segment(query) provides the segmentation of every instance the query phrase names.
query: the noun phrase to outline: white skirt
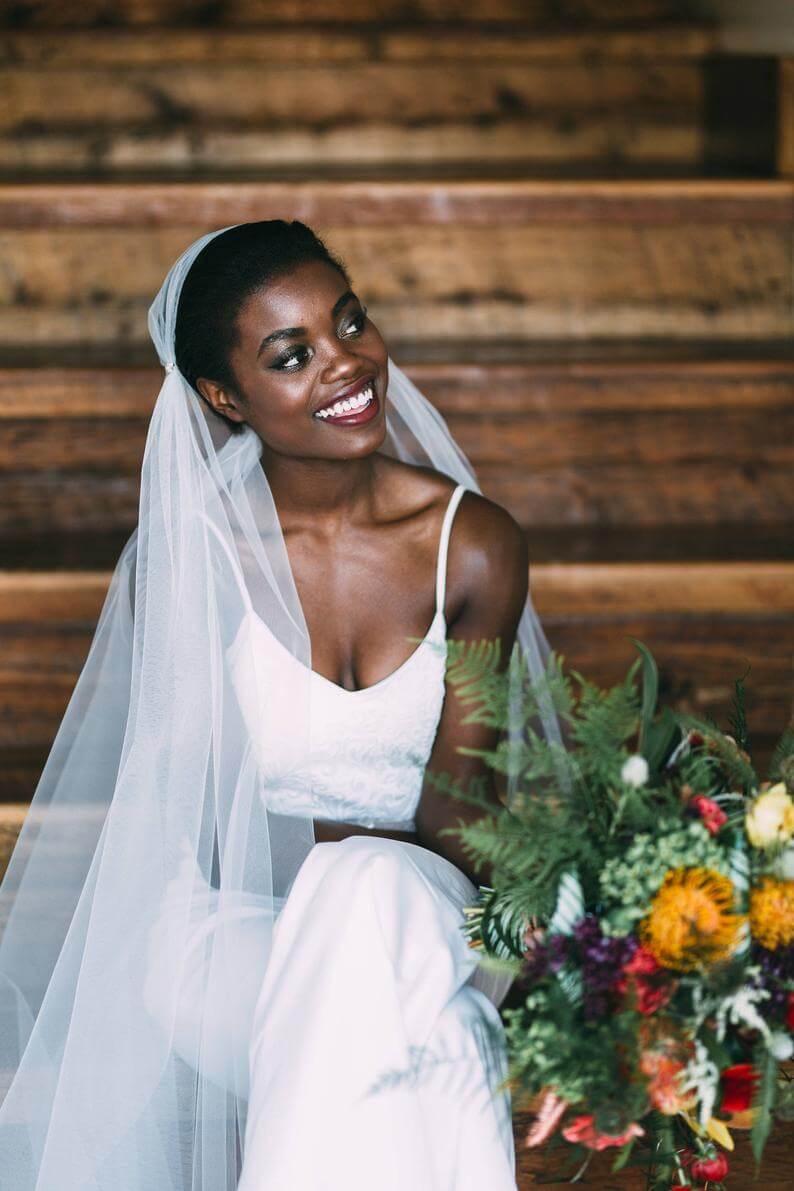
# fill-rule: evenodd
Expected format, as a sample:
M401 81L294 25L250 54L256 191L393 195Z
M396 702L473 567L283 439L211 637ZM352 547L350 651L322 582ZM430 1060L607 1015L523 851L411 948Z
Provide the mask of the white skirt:
M350 836L342 842L316 843L301 866L273 925L269 963L264 964L265 912L249 897L223 913L235 918L223 966L225 988L215 990L209 1005L204 974L207 934L217 923L217 910L198 933L182 978L174 1017L173 948L169 946L167 903L151 936L146 996L150 1013L173 1029L175 1051L207 1077L248 1099L239 1191L511 1191L516 1191L510 1093L496 1089L507 1073L503 1031L498 1009L510 982L485 973L462 935L462 907L473 900L476 888L456 866L438 854L414 844L373 836ZM204 883L210 909L219 894Z

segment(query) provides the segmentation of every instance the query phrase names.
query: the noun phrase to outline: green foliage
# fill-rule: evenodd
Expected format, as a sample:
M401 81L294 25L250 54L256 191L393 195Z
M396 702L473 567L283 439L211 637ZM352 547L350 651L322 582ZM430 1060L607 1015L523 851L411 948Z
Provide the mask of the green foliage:
M448 641L446 680L455 688L457 698L461 705L473 708L462 722L467 724L477 723L500 729L506 728L508 723L509 685L506 681L501 658L501 642L497 639L474 642Z
M637 1064L637 1018L632 1012L625 1012L584 1023L580 1008L572 1004L557 981L548 981L531 990L521 1008L504 1010L513 1077L533 1094L550 1085L560 1097L572 1104L586 1103L597 1107L598 1127L604 1132L618 1134L646 1108L646 1100L643 1082L626 1079L626 1072Z
M600 886L604 901L612 907L606 915L605 922L615 934L628 934L643 916L669 870L681 867L700 866L713 869L726 875L730 874L729 857L724 848L717 844L700 821L693 820L682 826L680 820L660 823L657 832L637 835L622 855L607 859L600 874Z
M760 1076L753 1101L755 1111L751 1135L751 1144L757 1167L759 1166L765 1145L772 1127L772 1112L775 1102L777 1087L777 1062L765 1047L760 1043L756 1049L755 1065Z
M794 730L787 728L776 745L771 761L769 778L774 782L785 780L790 789L794 788Z
M495 806L491 775L464 788L447 774L426 775L439 790L481 808L482 817L442 831L459 836L463 852L475 863L490 866L491 882L467 910L466 938L487 958L520 976L524 1002L504 1012L511 1083L531 1095L547 1088L567 1102L569 1115L592 1115L595 1132L614 1138L640 1120L646 1133L633 1145L621 1147L616 1164L646 1165L654 1190L685 1180L679 1152L708 1144L684 1116L665 1116L651 1107L664 1103L647 1058L662 1054L676 1063L694 1097L692 1115L713 1110L719 1072L738 1061L752 1060L761 1073L752 1143L758 1160L769 1134L775 1101L777 1066L767 1046L778 1002L758 986L761 968L752 966L750 950L742 945L712 961L704 948L694 969L653 948L653 927L675 938L693 912L687 873L667 905L652 904L670 870L705 868L734 881L733 902L747 904L748 888L767 863L745 836L746 801L760 786L749 755L744 683L737 679L729 738L712 722L658 707L658 669L644 643L635 641L639 655L622 681L604 691L577 672L563 673L563 659L552 654L541 681L534 684L516 648L505 666L496 642L449 642L448 678L467 713L464 722L495 728L498 739L489 750L461 749L508 778L509 806ZM774 756L771 777L794 788L794 733L785 733ZM565 748L549 742L539 723L552 707L562 724Z
M743 677L734 681L734 692L729 720L730 731L740 748L750 753L749 730L746 714L746 702L745 679L749 670L749 666Z
M680 714L676 718L685 731L699 733L706 741L701 753L702 762L708 767L711 777L711 790L700 790L704 793L717 793L727 785L732 789L749 793L757 787L758 781L752 763L747 756L742 754L739 746L724 735L716 725L690 715Z

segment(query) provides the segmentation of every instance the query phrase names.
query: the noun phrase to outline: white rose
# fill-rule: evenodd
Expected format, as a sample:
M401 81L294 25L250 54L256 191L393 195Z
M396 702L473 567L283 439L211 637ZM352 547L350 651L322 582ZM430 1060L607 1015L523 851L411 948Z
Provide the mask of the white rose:
M643 756L636 754L629 757L624 763L621 770L621 778L623 782L633 787L638 788L646 784L649 776L649 768L647 762Z
M787 842L794 833L794 803L788 793L784 782L780 782L759 794L751 805L745 817L745 826L748 838L753 846L759 848L766 848L775 844Z

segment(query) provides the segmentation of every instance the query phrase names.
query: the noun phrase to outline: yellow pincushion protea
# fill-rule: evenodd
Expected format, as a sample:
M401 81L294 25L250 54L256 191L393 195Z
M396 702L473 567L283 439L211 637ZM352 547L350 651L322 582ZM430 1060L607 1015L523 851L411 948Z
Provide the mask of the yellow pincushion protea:
M771 950L791 944L794 940L794 880L778 880L766 876L750 894L750 927L753 937L764 947Z
M734 912L735 893L731 880L711 869L700 867L682 867L668 871L647 915L639 925L640 940L663 967L688 971L729 958L738 943L745 917Z

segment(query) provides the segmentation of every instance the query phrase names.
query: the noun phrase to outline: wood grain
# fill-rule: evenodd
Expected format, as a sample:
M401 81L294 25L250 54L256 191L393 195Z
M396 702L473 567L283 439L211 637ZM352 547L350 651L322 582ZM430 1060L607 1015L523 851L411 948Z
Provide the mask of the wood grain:
M632 64L638 61L702 59L719 45L719 30L712 24L695 22L595 28L568 22L551 30L513 22L507 27L481 21L442 23L422 20L418 13L416 19L395 24L346 23L335 26L327 20L295 27L286 22L264 28L255 26L243 30L205 24L181 27L92 29L88 32L78 27L55 31L42 27L5 33L0 51L0 66L75 67L107 65L147 66L159 63L217 65L232 62L293 64L283 61L287 55L304 62L368 61L401 62L469 59L531 62L566 60L620 59Z
M540 25L574 23L599 26L680 18L686 6L679 0L490 0L485 10L480 0L410 0L410 19L432 21L483 20L484 14L489 22L532 22ZM35 26L45 28L144 25L188 27L197 23L196 0L84 0L79 4L57 0L17 0L0 19L0 25L15 27ZM227 0L221 5L201 7L201 23L224 27L313 22L382 24L406 20L406 0L347 0L344 5L329 4L327 0Z
M444 415L454 436L472 460L486 494L506 505L528 531L578 527L746 525L758 527L791 523L790 479L794 458L794 359L665 359L657 351L634 361L573 361L476 364L407 364L406 370ZM161 369L43 368L0 368L0 539L20 539L49 532L132 530L137 518L138 482L148 420L162 377Z
M794 181L752 183L442 183L217 184L6 186L0 192L0 252L5 264L0 280L0 347L33 350L71 344L131 346L146 343L146 311L169 266L187 244L209 227L241 219L292 215L313 223L346 262L354 282L386 340L445 342L451 346L473 340L516 341L646 338L763 339L791 337L794 326L794 277L793 258Z
M690 172L703 166L708 143L704 121L708 53L713 47L713 31L706 27L539 34L537 29L429 28L294 27L284 25L262 31L202 30L26 32L8 36L0 58L0 80L9 100L0 114L0 167L19 176L68 174L161 176L196 170L205 178L233 170L273 171L302 166L312 169L390 166L401 175L410 165L451 163L480 170L490 163L543 167L564 173L625 165Z
M0 228L90 227L186 227L194 224L221 225L224 218L240 221L284 216L285 209L307 221L322 224L347 221L372 226L473 223L573 223L708 224L722 222L791 224L794 215L794 181L783 179L757 180L517 180L461 179L436 183L426 180L287 182L107 182L9 183L0 190Z

